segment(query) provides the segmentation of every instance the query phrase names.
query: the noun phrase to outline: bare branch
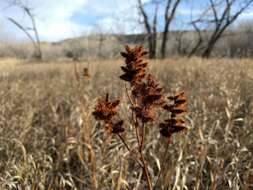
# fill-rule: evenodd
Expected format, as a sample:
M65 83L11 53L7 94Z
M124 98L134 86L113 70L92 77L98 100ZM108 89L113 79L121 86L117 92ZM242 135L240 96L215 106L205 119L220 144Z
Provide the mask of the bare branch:
M25 33L27 36L32 42L36 47L36 43L33 38L30 34L29 31L28 33L26 28L25 28L20 24L12 18L6 18L10 21Z
M156 56L156 47L157 35L156 33L157 21L158 5L155 9L155 12L153 20L153 23L150 23L148 16L145 10L144 11L144 6L141 0L138 0L138 8L143 18L144 25L147 33L149 50L149 57L151 58L155 58Z
M144 21L145 27L148 33L151 33L151 27L149 23L148 17L144 9L143 4L141 0L138 0L138 6L141 13L143 17Z
M167 43L168 37L169 28L173 19L174 19L176 11L181 1L182 0L167 0L167 4L165 10L165 23L163 33L162 43L161 48L161 54L162 58L165 58L166 51L167 47Z
M210 36L207 40L207 44L204 49L203 47L202 57L204 57L208 58L210 55L214 47L217 42L222 36L225 30L231 25L232 25L237 18L253 3L253 0L243 0L245 1L240 0L240 2L244 2L241 7L237 8L238 6L239 0L231 0L219 1L209 0L210 5L202 14L198 19L192 22L192 24L198 34L199 38L197 45L201 46L199 45L204 42L200 38L199 32L203 33L202 32L197 25L214 25L214 29L213 30L209 30L210 34ZM220 12L220 16L218 15L220 6L224 6L223 10ZM196 52L195 47L196 49L196 45L189 55L191 57L192 53ZM210 15L215 19L209 19ZM206 26L205 30L209 29ZM237 10L234 10L236 6Z
M36 24L35 17L31 10L32 10L29 6L24 4L21 0L9 0L8 2L9 6L14 6L19 8L28 16L31 21L32 25L31 27L26 27L22 25L22 24L18 22L13 18L7 18L7 19L24 32L26 35L31 41L33 45L35 50L35 54L34 55L36 59L40 59L42 58L42 54L40 44L40 40L39 35ZM33 35L29 32L33 32Z

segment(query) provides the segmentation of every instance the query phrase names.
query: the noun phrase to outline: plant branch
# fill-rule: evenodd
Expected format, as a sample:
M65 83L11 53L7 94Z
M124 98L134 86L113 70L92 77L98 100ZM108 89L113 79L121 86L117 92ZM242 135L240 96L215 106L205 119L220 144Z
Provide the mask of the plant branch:
M125 83L125 88L126 94L132 106L136 106L135 105L128 91L128 89Z

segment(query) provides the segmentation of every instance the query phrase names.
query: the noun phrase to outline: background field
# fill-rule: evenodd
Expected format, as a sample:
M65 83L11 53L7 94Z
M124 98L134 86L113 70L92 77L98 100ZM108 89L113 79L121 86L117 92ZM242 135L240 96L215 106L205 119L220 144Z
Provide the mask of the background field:
M3 63L9 61L9 65L0 63L0 189L92 189L92 176L95 172L98 183L98 189L144 189L145 179L137 165L131 160L128 152L116 136L111 136L102 130L100 124L95 121L91 115L96 99L108 92L113 97L121 98L120 113L126 122L124 126L127 130L131 130L132 126L128 119L130 115L129 106L124 91L124 82L119 80L120 70L123 61L94 61L78 63L77 68L80 79L79 84L74 73L74 62L37 64L35 63L24 63L15 60L2 60ZM165 89L168 95L181 90L186 91L188 103L187 125L189 129L187 133L175 136L166 156L166 168L156 189L253 189L253 161L252 157L253 149L253 103L253 65L251 60L245 59L241 60L217 59L206 60L197 58L187 59L182 58L151 61L149 66L151 71L157 78ZM160 134L156 123L148 131L146 151L147 158L151 164L149 169L152 176L156 176L160 167L159 159L168 143ZM83 67L88 67L91 78L82 77L82 71ZM133 147L137 144L132 136L124 136ZM91 148L87 143L89 132L92 128ZM95 152L95 157L89 157L91 149ZM160 113L159 118L164 118Z

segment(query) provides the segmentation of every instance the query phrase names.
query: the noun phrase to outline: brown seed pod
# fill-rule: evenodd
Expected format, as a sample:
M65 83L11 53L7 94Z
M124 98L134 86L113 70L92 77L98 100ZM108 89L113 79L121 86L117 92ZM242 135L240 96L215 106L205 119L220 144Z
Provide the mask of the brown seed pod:
M135 85L132 90L132 96L135 100L137 106L136 106L132 108L138 118L142 120L143 123L154 121L155 119L155 109L163 106L165 102L165 98L163 94L163 88L160 88L158 84L156 83L154 78L153 76L149 74L145 79L147 80L145 81Z
M122 120L118 121L117 123L113 124L112 131L112 133L116 134L121 133L125 131L123 127L122 128L124 121Z
M117 109L116 109L120 102L119 100L111 101L109 101L109 96L107 93L105 99L98 99L98 102L96 106L95 107L95 111L92 113L97 120L105 122L104 123L104 127L106 130L107 131L111 133L119 133L124 132L124 128L122 127L123 123L123 120L121 120L115 123L114 121L113 123L113 117L117 115L118 114Z
M186 99L185 94L184 92L180 92L174 96L171 96L167 98L172 101L172 102L173 103L164 105L163 107L166 111L170 112L170 118L163 120L165 121L159 124L160 130L161 135L170 139L173 134L176 133L183 131L187 129L185 126L185 121L181 118L179 117L181 114L186 112Z
M137 46L133 48L128 47L130 46L125 46L125 48L126 52L121 52L121 56L125 58L125 63L126 65L121 67L122 71L123 69L124 74L121 75L120 78L125 81L130 82L131 86L133 86L136 84L140 83L141 81L145 76L145 70L147 66L147 62L145 62L144 63L143 58L147 53L148 52L144 51L142 46Z

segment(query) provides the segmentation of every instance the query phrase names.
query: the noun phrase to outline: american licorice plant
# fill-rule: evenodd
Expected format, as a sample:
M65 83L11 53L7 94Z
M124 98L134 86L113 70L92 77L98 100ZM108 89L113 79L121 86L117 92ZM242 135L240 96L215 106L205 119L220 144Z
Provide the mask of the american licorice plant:
M182 116L186 111L186 98L184 92L180 92L173 96L166 97L163 88L159 86L153 75L149 74L146 70L148 63L143 58L149 53L145 51L142 46L137 46L133 48L126 46L125 49L127 51L120 53L125 60L125 66L121 67L123 73L120 77L120 79L128 83L129 86L126 85L126 95L131 105L129 110L132 114L131 122L134 130L129 132L135 133L136 139L138 146L136 147L130 147L122 134L130 130L125 130L124 121L116 118L119 118L117 108L120 103L120 100L111 101L108 94L103 98L99 98L93 114L96 120L103 122L103 127L109 134L118 136L141 169L142 169L146 179L147 187L150 190L154 189L160 177L161 171L160 171L154 184L148 169L149 164L145 158L143 151L145 144L145 129L147 126L158 125L153 123L159 123L160 134L170 143L172 135L175 133L181 132L186 130L185 122ZM168 113L168 118L161 122L157 121L156 113L158 109L163 110ZM133 153L137 151L137 155Z

